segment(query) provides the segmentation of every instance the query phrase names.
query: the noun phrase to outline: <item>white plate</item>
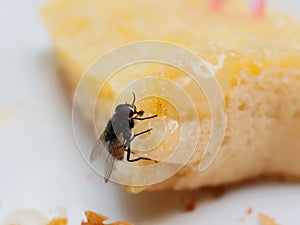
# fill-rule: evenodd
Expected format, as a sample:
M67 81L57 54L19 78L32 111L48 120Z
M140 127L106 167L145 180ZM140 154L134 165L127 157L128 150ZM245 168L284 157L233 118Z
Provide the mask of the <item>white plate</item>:
M209 201L202 201L203 195L171 192L149 193L144 193L140 195L131 195L115 184L104 184L103 179L95 175L85 163L76 147L72 131L71 116L71 104L56 73L54 59L51 53L51 41L46 28L38 16L39 9L47 2L43 0L13 1L3 1L0 8L1 39L0 44L0 73L1 77L0 90L0 147L1 151L0 166L0 222L11 212L20 209L34 209L40 211L48 217L67 215L71 224L79 224L83 216L83 210L91 209L108 216L113 220L124 219L140 224L172 225L181 224L258 224L257 213L261 211L274 216L279 223L289 225L298 224L300 204L300 184L268 183L256 183L235 188L217 200ZM282 1L269 2L284 10L296 12L300 7L299 1L294 0ZM191 195L197 196L199 201L195 210L191 212L184 212L182 199ZM252 215L246 215L246 211L250 207L254 208Z

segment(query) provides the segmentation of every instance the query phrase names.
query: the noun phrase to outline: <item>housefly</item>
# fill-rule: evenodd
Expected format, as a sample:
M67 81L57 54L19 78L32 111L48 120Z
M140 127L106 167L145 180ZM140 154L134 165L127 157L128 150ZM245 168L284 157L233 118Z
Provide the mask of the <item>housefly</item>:
M157 117L157 115L146 117L142 117L144 113L144 110L137 111L135 104L135 95L133 92L133 100L132 104L124 103L126 104L120 104L116 107L115 112L112 117L108 122L104 131L100 136L96 142L91 152L90 161L93 162L100 151L105 150L109 153L106 159L106 166L105 170L104 179L105 183L108 182L112 172L115 159L120 160L124 159L124 152L127 152L126 158L128 162L135 162L141 160L148 160L155 161L149 158L143 157L131 158L131 154L135 154L131 150L131 142L138 136L149 132L153 129L150 129L134 134L131 132L135 125L135 120L146 120L151 119Z

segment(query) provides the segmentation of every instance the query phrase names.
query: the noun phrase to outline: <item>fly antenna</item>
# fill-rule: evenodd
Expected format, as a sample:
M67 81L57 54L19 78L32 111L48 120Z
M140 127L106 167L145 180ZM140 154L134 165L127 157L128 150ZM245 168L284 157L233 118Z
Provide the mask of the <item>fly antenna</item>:
M134 105L136 98L134 91L133 94L133 98L132 107L134 107Z

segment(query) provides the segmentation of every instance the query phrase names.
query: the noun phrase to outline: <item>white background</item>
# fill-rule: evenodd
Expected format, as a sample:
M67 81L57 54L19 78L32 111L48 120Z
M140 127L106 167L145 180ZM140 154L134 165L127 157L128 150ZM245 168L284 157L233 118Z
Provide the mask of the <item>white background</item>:
M285 225L299 224L300 218L300 184L268 183L254 183L233 188L222 197L216 200L205 201L201 200L204 196L198 193L178 193L174 192L144 193L140 195L131 195L125 192L120 186L113 184L104 184L103 178L97 176L90 170L81 157L74 140L71 121L71 102L57 75L49 35L39 16L39 10L46 1L40 0L16 1L1 1L0 14L0 77L0 223L7 214L18 209L35 209L50 217L64 215L68 216L71 224L77 224L81 221L84 210L91 209L111 217L113 220L126 219L139 224L173 225L180 224L258 224L257 213L261 211L274 216L279 223ZM182 210L184 206L182 199L192 195L197 197L197 207L195 211L187 213ZM284 10L292 10L296 12L300 5L296 0L275 1L276 5ZM249 216L245 216L248 207L253 207L253 213Z

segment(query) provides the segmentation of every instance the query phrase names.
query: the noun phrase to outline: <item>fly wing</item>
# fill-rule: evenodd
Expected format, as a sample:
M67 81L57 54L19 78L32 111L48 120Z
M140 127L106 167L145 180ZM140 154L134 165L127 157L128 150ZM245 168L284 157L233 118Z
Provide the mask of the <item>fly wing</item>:
M109 141L105 141L105 132L103 132L103 133L98 139L93 148L90 156L90 160L91 162L95 161L96 158L98 154L104 151L105 160L107 161L105 163L104 180L107 183L112 173L113 168L115 159L122 159L124 154L124 144L119 140L123 140L121 135L119 138L113 138Z
M106 163L104 179L105 183L107 183L112 173L113 168L114 164L115 158L118 152L120 147L118 139L115 139L108 145L109 151L110 154L107 154Z
M92 150L90 157L90 162L94 162L98 154L102 152L100 151L105 151L108 147L108 145L109 143L105 141L105 136L104 132L103 132L96 142Z
M105 183L107 183L109 180L110 176L111 176L114 164L114 162L115 158L110 154L109 153L106 159L106 164L104 178Z

